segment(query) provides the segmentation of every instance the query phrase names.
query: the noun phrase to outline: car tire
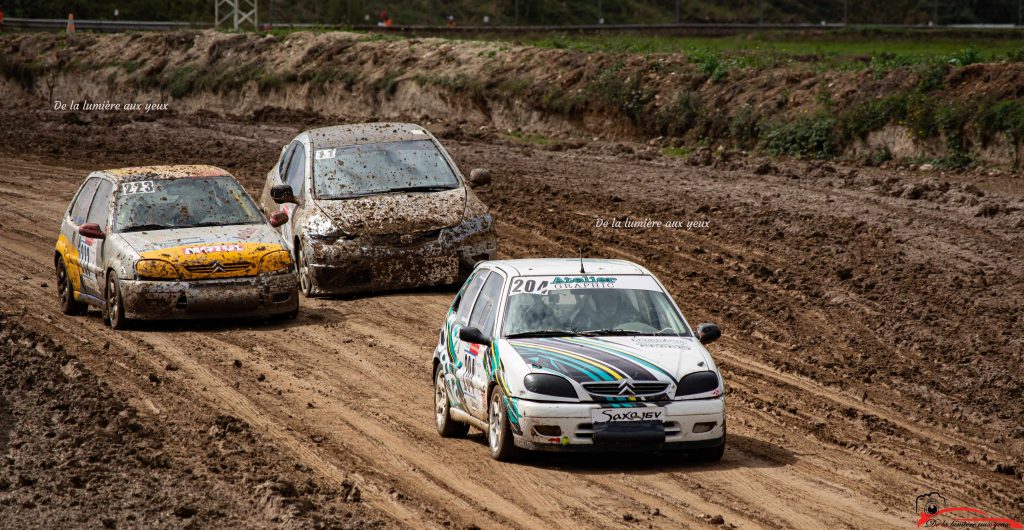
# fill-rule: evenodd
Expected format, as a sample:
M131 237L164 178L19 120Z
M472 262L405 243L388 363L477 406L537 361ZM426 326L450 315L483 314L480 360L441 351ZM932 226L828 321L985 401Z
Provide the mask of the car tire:
M103 314L105 320L110 327L115 330L120 330L127 329L129 323L125 315L123 301L119 287L119 282L116 273L110 272L107 279L107 283L105 291L106 304Z
M709 448L704 448L691 451L689 455L692 460L699 462L711 463L718 462L723 458L726 445L725 441L726 437L725 433L723 432L722 444L718 446Z
M56 283L58 299L61 306L62 313L66 315L82 315L86 313L88 308L87 304L80 302L75 299L73 287L68 273L62 257L58 256L56 260L56 274L57 278Z
M504 394L499 386L494 386L491 391L488 408L488 430L487 435L490 454L492 458L499 461L508 462L515 460L519 455L519 451L515 446L512 432L505 404Z
M321 293L312 276L309 272L309 268L305 258L305 253L301 245L297 243L295 260L298 273L299 283L299 289L305 297L309 298L318 297Z
M444 375L443 370L439 364L435 370L434 376L435 420L436 427L440 436L446 438L456 438L463 437L468 433L469 425L465 423L454 421L450 415L450 404L448 398L447 388L444 382Z

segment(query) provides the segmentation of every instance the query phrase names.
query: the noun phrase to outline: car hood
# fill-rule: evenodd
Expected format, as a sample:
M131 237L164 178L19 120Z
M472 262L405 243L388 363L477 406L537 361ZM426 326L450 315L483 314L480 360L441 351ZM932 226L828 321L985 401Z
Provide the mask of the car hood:
M698 341L690 337L645 336L641 337L572 337L513 339L503 340L505 347L501 352L503 363L511 349L527 366L527 371L559 373L579 383L607 380L632 379L636 381L669 381L675 384L684 376L692 372L709 370L710 363Z
M229 245L236 244L254 248L264 247L263 250L276 250L281 248L282 242L279 234L266 224L221 226L157 230L120 233L121 238L140 255L172 249L185 251L189 249L189 255L208 253L217 245Z
M461 222L466 206L466 191L462 188L438 192L392 193L337 200L316 200L316 204L330 219L335 228L347 234L358 235L404 234L431 231L454 226Z

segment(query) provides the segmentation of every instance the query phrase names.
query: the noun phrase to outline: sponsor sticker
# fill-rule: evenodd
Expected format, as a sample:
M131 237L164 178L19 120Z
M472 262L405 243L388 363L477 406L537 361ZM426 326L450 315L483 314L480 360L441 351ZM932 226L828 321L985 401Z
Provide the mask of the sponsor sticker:
M133 181L133 182L122 183L122 194L153 193L156 189L153 181Z
M320 149L315 151L315 160L334 159L336 156L336 149L332 148L330 149Z
M189 247L184 249L184 255L195 255L206 254L216 252L239 252L243 251L243 246L240 244L219 244L215 245L208 245Z
M524 276L513 278L509 291L509 295L528 294L536 294L545 295L550 291L576 289L636 289L656 291L662 291L653 277L642 275L610 276L584 275L561 275L559 276Z
M631 340L639 346L646 348L679 348L685 346L685 341L679 338L673 337L635 337Z
M627 422L641 422L664 421L665 415L665 411L664 407L639 407L635 408L601 408L592 410L592 423Z

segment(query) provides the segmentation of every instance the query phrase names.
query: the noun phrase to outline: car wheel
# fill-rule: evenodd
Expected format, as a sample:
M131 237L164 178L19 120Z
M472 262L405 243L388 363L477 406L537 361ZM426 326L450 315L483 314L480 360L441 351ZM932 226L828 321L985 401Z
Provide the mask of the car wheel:
M726 444L725 443L726 438L725 433L723 433L722 444L716 447L699 449L690 452L690 456L694 461L711 463L720 461L723 458Z
M301 245L296 245L296 266L298 269L298 273L300 286L300 290L305 297L315 297L321 293L315 284L307 263L305 253Z
M87 304L80 302L75 299L73 287L62 257L58 257L56 261L56 274L57 278L56 283L58 299L61 306L62 313L68 315L81 315L87 312Z
M491 457L499 461L513 461L518 455L518 451L514 444L512 431L509 422L503 393L499 387L495 386L492 390L488 410L488 443Z
M443 370L439 364L435 370L434 382L435 410L436 429L441 436L447 438L463 437L468 433L469 425L464 423L453 420L450 415L450 407L448 397L447 388L444 381L444 375Z
M106 299L107 303L104 312L104 318L113 330L121 330L126 329L128 325L128 321L124 313L123 299L120 294L118 278L116 274L112 272L108 275L106 290Z

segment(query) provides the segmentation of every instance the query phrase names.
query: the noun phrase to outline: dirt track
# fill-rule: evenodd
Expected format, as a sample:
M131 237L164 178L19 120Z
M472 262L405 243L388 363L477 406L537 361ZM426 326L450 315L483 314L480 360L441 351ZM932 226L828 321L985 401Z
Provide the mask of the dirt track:
M710 527L715 514L739 528L907 528L915 524L914 496L938 490L951 500L1018 519L1024 516L1024 403L1019 399L1024 385L1024 240L1020 181L991 182L986 193L951 178L920 183L920 177L793 163L764 163L703 153L689 162L665 157L641 161L631 147L593 146L557 152L490 139L469 140L451 132L447 142L464 171L480 165L496 170L495 183L478 190L499 219L499 250L506 256L572 255L583 245L591 256L631 258L648 266L664 279L691 321L722 323L726 338L710 348L722 367L728 388L729 442L724 461L715 465L671 463L647 455L537 456L517 465L489 461L483 436L443 441L433 430L429 360L450 292L417 292L339 300L304 301L299 319L284 325L239 322L157 325L117 334L102 326L97 313L75 318L60 315L52 290L52 249L59 217L87 169L143 162L204 162L229 166L252 190L299 123L275 126L207 120L199 129L175 118L151 124L64 123L50 112L0 114L7 155L0 165L0 221L7 258L0 279L11 315L75 352L104 381L145 404L156 422L189 417L210 409L239 418L330 486L354 479L368 508L401 525L442 527ZM594 218L712 221L706 229L597 229ZM161 385L150 384L150 373L160 373Z

